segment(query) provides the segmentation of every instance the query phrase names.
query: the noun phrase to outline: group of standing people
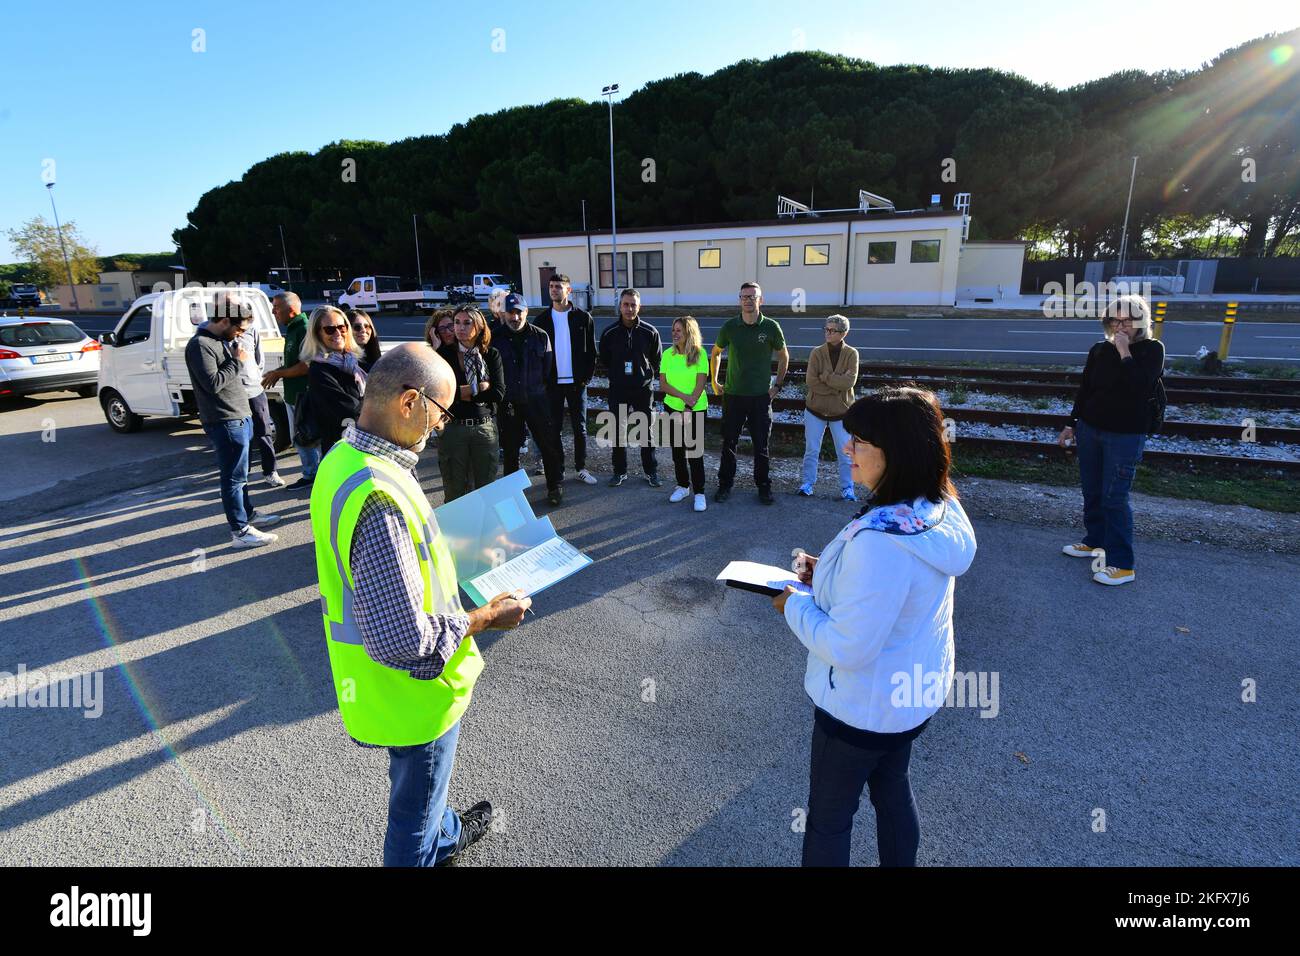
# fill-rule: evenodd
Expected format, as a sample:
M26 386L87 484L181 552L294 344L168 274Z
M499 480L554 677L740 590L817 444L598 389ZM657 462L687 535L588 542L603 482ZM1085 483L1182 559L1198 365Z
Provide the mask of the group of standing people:
M304 317L292 292L275 297L275 317L285 328L285 366L261 377L261 344L246 304L224 292L185 350L201 416L221 466L222 500L236 545L255 546L276 539L263 529L280 521L253 508L245 480L264 390L283 378L288 401L310 394L319 442L302 442L303 484L313 485L312 516L327 640L344 722L353 740L389 750L391 783L385 863L404 865L444 864L487 833L493 817L489 800L457 813L446 801L459 724L483 665L472 635L519 625L531 601L521 594L502 594L467 614L459 603L454 565L414 473L420 451L434 433L449 500L494 480L500 456L512 472L527 431L539 446L551 502L561 502L560 422L566 408L573 426L579 479L594 484L586 465L586 390L599 360L610 372L610 412L648 417L655 385L663 392L665 412L702 431L709 383L723 398L723 453L715 500L726 500L735 481L737 437L748 427L755 447L754 479L762 502L772 503L767 458L772 406L789 365L780 325L761 314L761 290L751 282L740 289L741 315L724 324L708 357L693 317L675 319L672 345L661 351L658 332L640 317L640 296L630 288L620 294L619 318L596 340L590 315L569 303L567 277L551 280L552 305L530 324L524 299L512 293L492 302L493 322L471 305L432 318L425 332L429 346L407 343L382 358L370 317L325 306ZM855 484L865 487L869 501L817 556L800 555L799 581L772 602L808 655L803 687L814 706L804 864L847 864L853 823L865 788L875 809L881 863L914 865L921 827L909 775L911 748L944 699L897 694L897 675L933 674L946 694L954 672L953 582L971 566L976 538L950 479L951 454L936 396L915 387L887 388L856 399L858 353L844 342L849 320L831 315L808 365L802 495L812 494L821 442L829 429L837 446L841 498L856 501ZM1065 554L1105 559L1093 578L1106 585L1133 581L1131 482L1145 442L1162 413L1163 346L1150 337L1150 312L1143 299L1129 297L1110 304L1103 320L1105 340L1092 347L1062 444L1078 441L1086 535ZM677 502L694 492L696 510L703 510L703 459L673 442ZM614 442L612 486L627 480L627 442ZM645 442L640 461L648 484L658 487L655 447ZM717 383L721 355L729 356L725 388ZM351 549L336 551L341 529Z

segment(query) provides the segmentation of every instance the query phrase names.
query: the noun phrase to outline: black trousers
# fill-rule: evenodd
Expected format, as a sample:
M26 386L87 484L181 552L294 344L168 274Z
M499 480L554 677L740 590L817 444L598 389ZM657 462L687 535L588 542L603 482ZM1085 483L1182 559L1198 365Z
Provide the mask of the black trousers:
M772 421L771 412L771 398L767 392L757 396L723 395L722 446L718 483L720 489L730 489L734 483L737 466L736 446L743 430L747 427L752 440L754 455L754 480L759 489L769 486L769 441Z
M640 453L643 472L647 475L657 475L657 458L653 438L650 388L638 391L609 393L609 411L628 423L629 432L643 431L647 443L641 446ZM613 434L612 463L614 474L627 475L627 447L620 429L616 427ZM634 429L631 423L636 420L632 413L644 416L644 424Z
M556 444L563 454L562 432L565 406L567 405L573 436L575 470L580 471L586 468L587 413L587 395L585 386L576 384L557 384L548 387L548 397L550 401L550 416L554 427Z
M852 824L865 784L876 814L878 846L881 866L914 866L920 839L919 818L908 774L912 742L923 728L898 734L871 734L878 742L863 746L852 742L828 729L828 721L816 718L813 731L810 773L809 809L803 843L802 862L804 866L849 866Z
M549 403L543 395L520 404L508 400L502 403L499 410L497 422L500 444L503 455L503 475L510 475L519 468L519 454L526 428L537 445L542 458L548 491L560 488L563 475L563 461L549 414Z
M276 456L274 444L275 427L270 415L268 400L264 392L249 399L252 422L252 439L250 451L255 448L259 451L261 467L264 476L269 476L276 471Z
M672 456L677 487L690 487L695 494L704 494L705 476L703 451L706 420L706 409L688 412L676 412L665 407L665 414L671 414L678 419L672 429ZM687 453L698 450L698 456ZM686 424L680 424L684 415Z

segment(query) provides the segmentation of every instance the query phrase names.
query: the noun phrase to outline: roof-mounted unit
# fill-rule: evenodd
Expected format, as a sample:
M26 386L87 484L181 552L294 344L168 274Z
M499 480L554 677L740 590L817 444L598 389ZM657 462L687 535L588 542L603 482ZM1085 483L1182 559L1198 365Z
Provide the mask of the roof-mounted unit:
M891 212L895 211L895 204L891 200L868 191L859 189L859 210L864 213L874 210L887 211Z
M801 215L815 216L816 212L806 205L778 194L777 217L782 218L786 217L795 218Z

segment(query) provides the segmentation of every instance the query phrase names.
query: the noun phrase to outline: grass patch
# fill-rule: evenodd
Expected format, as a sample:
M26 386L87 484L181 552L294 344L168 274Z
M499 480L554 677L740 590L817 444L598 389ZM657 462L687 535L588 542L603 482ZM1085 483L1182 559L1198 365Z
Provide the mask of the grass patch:
M1194 469L1144 462L1139 466L1134 483L1135 491L1159 496L1217 504L1242 504L1273 512L1300 513L1300 477L1284 473L1253 471L1227 466ZM1077 461L1043 458L1024 459L982 452L962 451L958 442L954 457L954 481L964 477L977 477L1078 488L1079 479Z

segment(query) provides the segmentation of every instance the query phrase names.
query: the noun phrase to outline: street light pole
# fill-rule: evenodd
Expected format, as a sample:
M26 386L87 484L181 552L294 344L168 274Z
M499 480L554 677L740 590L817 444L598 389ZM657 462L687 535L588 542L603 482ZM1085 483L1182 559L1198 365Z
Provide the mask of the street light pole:
M615 83L602 88L602 95L607 98L609 119L610 169L611 199L611 243L612 247L611 264L611 283L616 307L618 302L617 288L618 284L617 269L617 240L614 160L614 146L612 116L612 100L619 90L619 85Z
M412 216L413 230L415 241L415 249L417 261L417 280L421 287L423 287L422 276L422 270L420 260L420 255L418 237L417 215L413 213Z
M53 193L54 182L48 182L46 186L50 196L54 217L56 221L56 232L59 239L74 305L74 313L80 314L79 303L68 256L64 239L62 234Z
M1138 157L1134 155L1133 160L1129 190L1127 199L1119 253L1119 260L1117 270L1117 275L1123 275L1126 253L1128 225Z
M285 280L288 289L292 290L291 274L289 269L282 225L278 225L279 235L282 248L282 256L285 272Z

